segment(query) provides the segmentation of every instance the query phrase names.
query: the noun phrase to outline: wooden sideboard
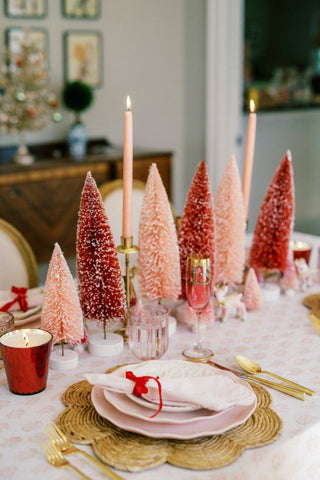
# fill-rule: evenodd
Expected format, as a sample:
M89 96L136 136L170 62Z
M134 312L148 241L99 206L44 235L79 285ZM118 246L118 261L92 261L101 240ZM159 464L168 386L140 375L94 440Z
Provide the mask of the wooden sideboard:
M101 153L89 153L82 161L77 161L65 155L54 158L43 157L38 159L30 166L23 166L11 164L0 164L0 217L14 225L25 237L33 249L38 262L45 262L50 259L55 241L59 243L66 257L75 256L76 231L80 197L86 175L89 170L99 186L105 182L122 177L122 150L110 148ZM147 178L149 167L152 163L156 163L169 197L171 197L171 166L172 152L134 151L133 177L145 182Z

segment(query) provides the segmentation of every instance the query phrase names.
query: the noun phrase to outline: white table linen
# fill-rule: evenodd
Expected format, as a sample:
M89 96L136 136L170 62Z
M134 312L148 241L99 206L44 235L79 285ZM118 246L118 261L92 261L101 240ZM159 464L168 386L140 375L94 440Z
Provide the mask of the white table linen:
M249 312L245 323L232 317L224 323L217 322L207 328L206 341L214 350L216 361L232 367L237 367L235 355L242 354L260 363L263 368L272 371L315 390L318 394L313 397L307 396L305 403L272 390L273 408L283 420L283 427L279 438L271 445L247 450L233 463L221 469L200 472L178 468L165 464L157 468L137 473L119 472L125 480L156 480L168 478L172 480L302 480L318 480L320 476L320 459L319 455L320 435L320 336L314 330L308 316L308 310L300 303L305 295L320 292L320 284L315 284L312 288L293 297L281 296L277 302L255 312ZM81 352L77 369L67 372L49 371L48 386L44 392L31 396L18 396L9 392L4 370L0 371L0 478L4 480L23 480L27 478L57 480L77 478L72 472L50 466L40 447L40 443L47 438L43 427L53 421L64 408L60 397L69 385L84 379L83 374L89 372L103 373L107 369L115 365L137 361L126 345L124 352L113 358L102 358L91 356L87 351ZM185 324L178 324L177 333L170 338L169 348L163 359L182 358L181 351L194 340L194 335ZM98 470L76 454L67 458L82 468L85 473L96 480L107 478ZM83 446L88 452L92 452L91 447Z

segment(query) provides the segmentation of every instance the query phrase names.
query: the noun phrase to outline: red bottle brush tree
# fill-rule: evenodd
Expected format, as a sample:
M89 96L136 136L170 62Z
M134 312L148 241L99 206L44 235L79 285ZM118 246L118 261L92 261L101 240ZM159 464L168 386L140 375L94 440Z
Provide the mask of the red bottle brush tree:
M186 202L178 230L178 236L180 256L180 262L182 285L182 295L185 299L185 278L186 262L187 256L193 253L201 253L210 257L211 265L212 278L214 278L215 235L213 204L213 199L210 186L206 164L203 160L199 165L193 179L187 195Z
M254 269L250 268L245 282L244 289L244 302L247 310L256 310L262 307L262 296L261 291Z
M101 196L95 181L90 172L88 172L82 192L81 197L77 233L77 267L78 283L81 307L85 318L91 320L95 320L103 325L104 337L105 339L107 323L120 319L124 322L126 314L126 304L124 286L117 252Z
M176 230L170 204L158 170L156 164L152 164L149 171L141 213L139 231L139 254L138 258L139 270L139 282L142 296L152 300L164 298L177 299L181 292L181 285L179 255L179 251Z
M284 271L287 261L288 255L289 243L293 228L294 220L294 203L295 199L294 188L294 181L291 155L290 151L287 151L276 171L268 188L264 199L261 206L254 233L252 245L249 258L249 266L266 272L279 271Z
M56 243L52 255L46 279L43 301L41 320L41 328L50 332L53 336L53 343L61 342L61 346L65 342L73 345L81 343L84 333L83 317L76 287L72 276L59 244Z
M215 225L215 245L216 249L215 270L215 284L222 283L232 285L238 283L242 283L245 259L245 213L241 183L238 167L234 156L231 156L225 169L217 192L214 201Z

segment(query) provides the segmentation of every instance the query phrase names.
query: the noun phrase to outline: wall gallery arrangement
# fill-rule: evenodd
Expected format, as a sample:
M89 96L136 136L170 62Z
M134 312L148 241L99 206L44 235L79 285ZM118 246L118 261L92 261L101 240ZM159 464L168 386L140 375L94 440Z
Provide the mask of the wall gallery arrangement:
M68 82L76 80L80 80L85 82L95 88L102 85L102 34L94 29L90 30L65 31L63 35L64 59L64 81ZM22 41L25 40L36 45L45 52L47 62L49 61L47 53L49 38L48 32L44 28L32 27L25 28L20 27L10 27L5 30L5 42L7 49L15 53L19 53ZM48 0L4 0L4 9L5 15L9 18L36 20L45 18L49 15ZM62 0L61 5L61 12L62 16L69 19L86 20L94 20L99 18L101 14L101 5L100 0L85 0L81 2L77 0Z

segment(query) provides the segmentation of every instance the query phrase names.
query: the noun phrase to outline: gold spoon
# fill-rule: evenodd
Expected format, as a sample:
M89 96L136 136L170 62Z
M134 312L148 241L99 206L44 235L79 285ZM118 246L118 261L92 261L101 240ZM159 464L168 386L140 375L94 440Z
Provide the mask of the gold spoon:
M262 370L258 364L246 357L241 355L236 355L236 359L239 365L246 371L251 374L267 374L272 376L288 384L294 386L298 390L308 394L309 395L315 395L314 391L282 377L278 375L268 371Z

